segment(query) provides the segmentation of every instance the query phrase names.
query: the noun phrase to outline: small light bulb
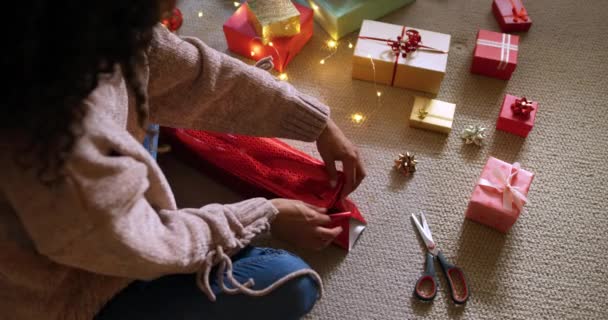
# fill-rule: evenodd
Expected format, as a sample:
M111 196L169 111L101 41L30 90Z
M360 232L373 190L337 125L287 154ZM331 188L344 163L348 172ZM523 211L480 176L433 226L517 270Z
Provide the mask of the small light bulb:
M198 17L201 18L203 17L203 11L199 11L198 13Z
M323 64L321 65L325 64L325 59L321 59L323 60L320 60L320 64Z
M255 52L253 51L251 51L250 54L252 57L255 56Z
M372 58L371 54L368 54L367 56L368 58Z
M311 2L311 6L314 11L317 11L319 8L316 4L312 3Z
M348 47L352 49L353 48L353 44L350 42L349 41Z
M273 45L273 42L269 42L268 45L272 47L273 47L274 43Z
M354 123L359 124L363 122L365 118L362 114L358 113L356 113L351 115L351 118Z
M283 81L289 80L288 79L288 77L286 73L283 73L279 74L279 79Z
M240 3L235 1L234 3L233 1L233 5L236 7L239 7L240 5Z
M380 97L381 97L382 93L379 91L377 91L377 96Z
M330 48L336 48L337 46L337 42L333 40L329 40L327 43L327 46Z

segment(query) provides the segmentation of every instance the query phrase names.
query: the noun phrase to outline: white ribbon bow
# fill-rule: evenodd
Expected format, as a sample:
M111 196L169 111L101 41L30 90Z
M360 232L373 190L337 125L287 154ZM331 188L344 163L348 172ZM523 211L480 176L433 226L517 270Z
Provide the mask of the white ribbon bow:
M495 184L486 179L480 178L479 185L491 188L503 194L503 207L510 212L513 208L513 202L518 209L522 210L524 205L528 202L527 198L519 188L512 186L512 180L518 173L520 169L520 163L514 163L510 174L505 176L498 168L494 168L492 172L495 177L499 180L499 184Z

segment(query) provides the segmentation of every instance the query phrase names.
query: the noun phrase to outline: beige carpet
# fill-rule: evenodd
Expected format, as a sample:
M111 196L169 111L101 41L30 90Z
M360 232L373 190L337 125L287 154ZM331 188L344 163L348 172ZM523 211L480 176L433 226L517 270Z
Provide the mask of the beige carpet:
M350 79L351 51L344 45L355 36L344 39L338 53L323 66L318 62L326 53L319 49L328 37L317 25L312 40L288 67L289 81L302 91L318 97L332 107L333 118L360 148L370 174L353 196L370 224L352 252L346 256L340 249L332 248L319 253L297 252L324 275L325 295L310 315L310 319L445 319L608 319L608 245L604 239L608 228L608 215L605 204L608 199L607 165L608 117L608 0L527 0L526 5L535 23L529 32L522 34L518 68L509 82L469 74L469 70L476 31L480 28L498 31L498 26L491 14L491 0L419 0L412 5L394 12L381 20L452 34L447 75L437 98L457 104L454 132L447 136L409 128L407 121L414 92L382 86L382 103L377 107L373 84ZM468 199L486 159L490 155L509 162L519 161L527 169L537 174L529 195L531 203L509 234L503 235L463 218ZM423 246L415 233L409 215L420 210L426 211L435 237L447 257L465 270L472 292L466 307L456 308L449 299L441 273L442 285L434 304L423 304L412 298L413 285L423 269ZM233 1L213 0L184 0L180 4L186 18L181 34L198 36L220 51L227 51L221 25L234 10ZM205 201L231 201L239 198L220 187L207 187L208 182L194 171L180 164L169 155L159 159L170 177L181 205L199 205ZM504 93L525 95L540 102L536 127L527 139L496 131L493 127ZM392 171L392 159L407 149L420 158L419 171L409 180ZM481 124L490 128L486 147L464 146L457 134L468 124ZM357 111L368 117L362 125L352 124L349 116ZM293 144L314 153L314 144Z

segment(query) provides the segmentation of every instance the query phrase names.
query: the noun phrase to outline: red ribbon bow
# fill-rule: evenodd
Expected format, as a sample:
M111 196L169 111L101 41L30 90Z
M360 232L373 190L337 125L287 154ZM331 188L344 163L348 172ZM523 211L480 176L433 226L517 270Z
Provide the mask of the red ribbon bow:
M177 7L173 9L171 16L164 19L160 22L172 32L174 32L178 30L182 25L183 21L183 16L181 11L177 8Z
M516 100L511 106L511 108L514 114L521 117L526 119L530 117L531 112L535 109L533 106L533 102L528 100L525 96L520 99L516 99Z
M388 40L387 43L392 49L396 55L400 55L404 58L406 58L408 53L414 52L420 48L421 37L418 31L413 29L411 29L406 31L407 41L402 36L398 36L396 41L394 40Z
M446 53L448 52L427 46L421 44L422 40L420 33L414 29L410 29L406 31L406 27L404 25L400 36L397 36L397 40L387 39L372 37L359 36L359 39L363 39L380 41L384 41L391 49L395 54L396 57L392 75L391 86L395 85L394 84L399 57L407 58L407 54L414 52L420 49L424 49L426 51L441 53ZM405 39L404 36L408 36Z
M520 10L517 10L517 6L515 4L513 0L509 0L512 6L513 20L513 22L519 22L520 19L523 23L524 22L528 21L528 15L526 10L520 0L521 8Z

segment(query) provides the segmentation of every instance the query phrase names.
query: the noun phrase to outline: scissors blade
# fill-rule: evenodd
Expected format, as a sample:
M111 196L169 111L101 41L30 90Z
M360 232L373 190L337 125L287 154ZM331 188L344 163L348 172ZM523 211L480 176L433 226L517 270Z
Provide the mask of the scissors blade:
M432 238L432 235L425 218L424 213L421 213L420 217L421 215L422 225L420 222L417 217L413 214L412 213L412 218L414 221L417 228L427 247L427 248L430 252L434 252L434 250L436 246Z
M429 226L425 217L424 212L420 212L420 216L422 221L422 226L425 232L425 233L430 240L433 241L432 234Z

